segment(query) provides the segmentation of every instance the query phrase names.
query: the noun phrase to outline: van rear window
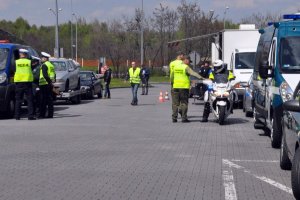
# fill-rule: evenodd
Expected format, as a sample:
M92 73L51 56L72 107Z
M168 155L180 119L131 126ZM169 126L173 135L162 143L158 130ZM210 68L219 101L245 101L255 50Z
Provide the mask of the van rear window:
M255 52L246 52L244 53L237 53L236 56L235 63L236 69L252 69L254 68L255 58Z
M300 73L300 37L298 36L296 37L292 37L282 38L281 40L279 58L280 66L282 73Z
M5 68L7 63L9 51L9 49L5 48L0 48L0 70L6 69Z

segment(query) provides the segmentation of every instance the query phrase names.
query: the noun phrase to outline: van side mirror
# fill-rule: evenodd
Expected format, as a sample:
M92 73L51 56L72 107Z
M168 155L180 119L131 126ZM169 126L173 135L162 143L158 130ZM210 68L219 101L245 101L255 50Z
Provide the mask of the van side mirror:
M271 65L270 67L268 61L263 61L259 67L259 74L262 79L266 79L270 77L273 77L273 71Z
M289 101L288 101L283 104L283 108L288 111L295 112L300 112L300 107L299 103L300 103L298 100L291 100Z

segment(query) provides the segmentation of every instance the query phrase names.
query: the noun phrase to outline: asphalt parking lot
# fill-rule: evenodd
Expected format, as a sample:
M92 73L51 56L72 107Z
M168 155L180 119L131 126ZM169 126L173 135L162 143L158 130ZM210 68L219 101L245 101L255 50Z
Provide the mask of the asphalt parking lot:
M160 103L158 99L159 92L169 90L169 85L157 85L150 89L150 96L139 96L139 106L134 107L130 106L131 98L131 93L129 89L112 89L112 99L96 99L92 101L84 101L79 105L60 104L56 106L55 118L35 121L21 120L1 120L0 143L0 199L11 200L23 199L28 200L103 200L134 199L138 200L151 199L163 200L168 199L247 200L272 200L293 199L290 180L290 171L282 171L279 166L279 150L271 148L269 137L264 135L263 131L253 129L253 123L251 118L245 118L241 110L235 110L223 126L219 126L210 115L209 123L200 123L203 107L199 100L196 105L190 102L189 113L191 123L183 125L180 121L174 125L171 121L171 101Z

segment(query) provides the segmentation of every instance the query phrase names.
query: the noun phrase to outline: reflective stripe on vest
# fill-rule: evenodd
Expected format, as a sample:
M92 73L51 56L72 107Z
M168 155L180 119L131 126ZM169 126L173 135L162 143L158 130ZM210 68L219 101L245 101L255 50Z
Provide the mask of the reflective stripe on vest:
M173 88L178 89L189 89L190 87L190 81L189 77L186 73L186 68L189 67L185 64L180 64L182 65L176 65L173 70L174 70L174 79Z
M137 84L140 83L141 79L140 78L140 74L141 70L138 66L135 70L134 72L132 66L129 70L130 82L131 83Z
M52 80L50 81L54 81L55 77L55 71L54 67L51 62L47 61L43 64L47 66L47 73L49 77ZM47 85L48 83L44 77L43 74L42 69L42 65L40 69L39 85Z
M33 82L33 75L31 65L31 60L25 58L21 58L21 59L16 60L16 71L14 77L14 82Z

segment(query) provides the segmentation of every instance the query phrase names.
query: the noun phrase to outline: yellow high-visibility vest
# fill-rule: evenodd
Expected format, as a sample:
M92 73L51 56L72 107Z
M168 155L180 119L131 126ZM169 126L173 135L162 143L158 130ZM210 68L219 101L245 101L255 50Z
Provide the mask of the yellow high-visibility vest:
M129 69L130 83L137 84L139 84L141 80L140 78L140 74L141 70L138 66L135 70L135 72L132 67Z
M14 82L33 82L33 75L31 65L31 60L25 58L21 58L17 60L16 61L16 71L14 77Z
M55 75L55 69L52 63L48 61L47 61L44 63L47 67L47 71L49 78L53 81L54 81L56 73ZM41 66L40 70L39 83L39 85L46 85L48 84L46 80L43 75L42 68Z
M171 74L173 70L176 65L181 65L182 64L182 60L175 59L177 60L172 61L169 66L170 68L170 77L171 75Z
M188 74L186 72L186 68L189 66L185 64L180 64L182 65L176 65L173 70L174 75L174 79L173 88L176 89L189 89L190 87L190 80Z

